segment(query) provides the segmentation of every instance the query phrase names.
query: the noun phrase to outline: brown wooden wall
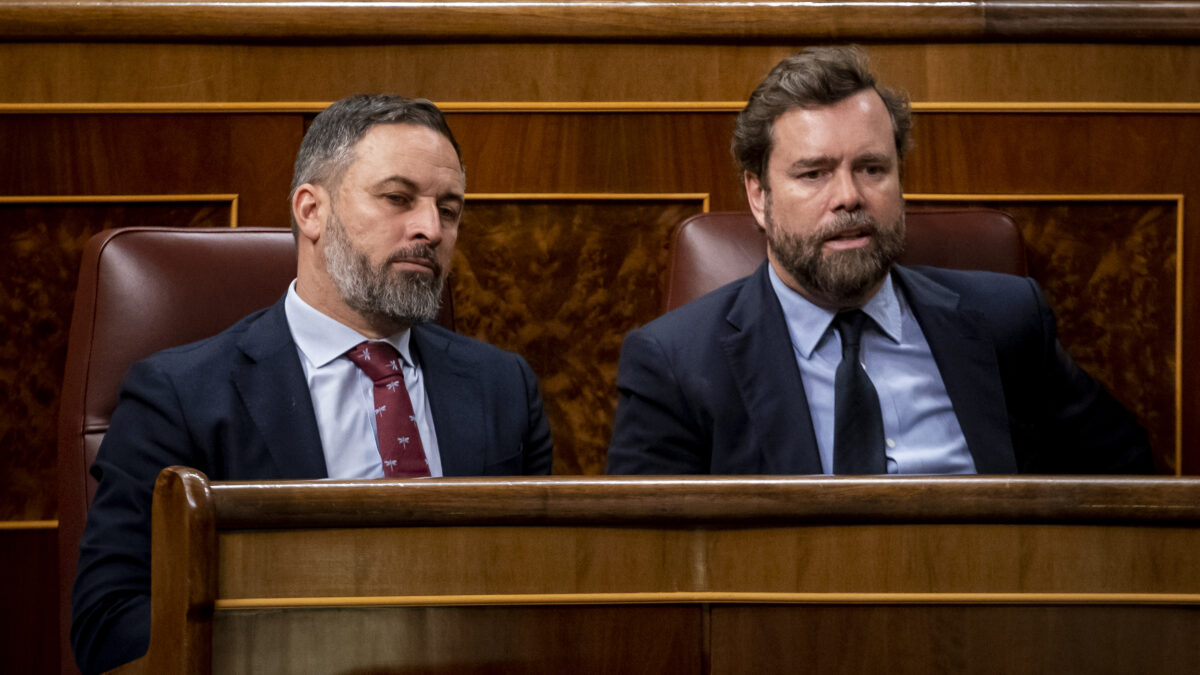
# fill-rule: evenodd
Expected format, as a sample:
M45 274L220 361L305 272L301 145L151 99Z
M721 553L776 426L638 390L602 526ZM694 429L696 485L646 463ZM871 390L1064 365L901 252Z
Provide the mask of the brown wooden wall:
M916 146L906 171L905 188L919 202L965 201L1001 207L1017 216L1030 247L1032 274L1047 288L1068 346L1150 429L1160 472L1200 474L1200 356L1188 347L1200 333L1198 243L1194 225L1200 218L1200 76L1200 14L1195 3L1124 3L1121 15L1086 2L1071 10L1040 2L979 3L960 11L938 3L884 3L871 11L837 3L780 7L695 2L640 10L632 3L527 11L401 8L385 15L363 2L340 2L315 14L299 6L285 17L258 1L219 10L202 0L160 10L133 2L0 3L0 340L0 521L23 524L20 545L37 557L53 538L56 405L79 255L86 237L103 228L138 224L287 226L286 195L294 155L306 122L327 102L361 90L428 96L443 105L465 151L471 202L459 246L454 280L459 330L526 354L540 376L557 443L556 472L600 473L615 400L615 367L622 334L656 315L667 231L690 212L744 207L727 146L733 118L755 83L776 61L804 45L855 40L867 45L883 82L910 91L917 111ZM0 529L3 564L44 571L34 583L53 589L53 556L38 566L10 555L11 530ZM18 632L5 647L30 643Z

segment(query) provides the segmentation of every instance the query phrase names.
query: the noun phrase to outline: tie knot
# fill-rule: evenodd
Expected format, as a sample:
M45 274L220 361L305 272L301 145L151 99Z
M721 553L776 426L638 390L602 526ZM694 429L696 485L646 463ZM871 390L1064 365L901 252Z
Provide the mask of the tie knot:
M849 350L853 350L853 354L857 354L864 325L869 318L862 310L855 309L838 313L835 317L833 324L839 335L842 342L843 359Z
M378 342L364 341L349 350L345 355L371 379L376 382L395 377L403 377L401 356L396 349L386 342Z

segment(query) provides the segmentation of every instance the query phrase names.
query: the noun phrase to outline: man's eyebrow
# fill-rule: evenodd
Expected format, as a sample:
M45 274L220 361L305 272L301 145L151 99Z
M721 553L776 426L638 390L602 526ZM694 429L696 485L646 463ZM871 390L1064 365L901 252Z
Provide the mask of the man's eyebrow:
M855 163L860 164L881 164L890 165L894 162L890 155L883 153L866 153L855 158Z
M803 171L818 168L822 168L837 165L839 160L831 156L823 155L824 156L803 157L793 162L789 168L795 171ZM892 165L893 160L889 154L871 152L856 156L852 160L853 165L874 164Z
M411 190L417 190L417 184L413 181L403 176L395 175L386 178L377 182L374 186L378 189L383 189L389 187L394 183L398 183L405 188Z
M815 168L830 166L838 163L833 157L827 156L817 156L815 157L803 157L793 162L789 168L795 170L805 170Z
M397 184L410 191L416 192L419 188L416 182L406 177L398 175L394 175L384 179L375 184L375 189L380 190L387 189ZM462 193L454 192L448 192L438 195L437 200L440 202L454 202L460 204L465 203L465 198Z

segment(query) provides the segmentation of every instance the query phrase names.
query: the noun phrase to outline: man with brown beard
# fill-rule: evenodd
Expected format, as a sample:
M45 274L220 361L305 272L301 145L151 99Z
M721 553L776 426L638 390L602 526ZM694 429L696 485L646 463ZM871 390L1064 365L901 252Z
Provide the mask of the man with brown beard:
M280 301L206 340L161 352L132 367L123 385L120 401L91 471L99 482L83 537L73 601L72 643L84 673L108 670L146 653L150 629L150 509L155 476L167 465L196 467L215 480L356 478L548 474L551 469L551 437L534 373L521 357L434 326L463 208L465 180L460 151L440 111L430 101L380 95L344 98L317 116L303 139L295 167L290 209L298 248L297 278Z
M733 144L751 209L768 242L768 259L756 273L713 292L627 335L618 370L619 404L608 456L610 474L942 474L1038 472L1146 472L1152 468L1146 437L1134 418L1073 362L1056 340L1053 316L1034 280L998 274L896 266L905 238L901 170L912 120L907 98L877 86L857 48L815 48L783 60L756 89L737 120Z

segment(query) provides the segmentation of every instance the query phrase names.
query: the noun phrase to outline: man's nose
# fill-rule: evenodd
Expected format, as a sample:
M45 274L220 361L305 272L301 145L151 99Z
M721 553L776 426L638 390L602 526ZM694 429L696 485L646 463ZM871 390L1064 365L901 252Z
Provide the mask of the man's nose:
M831 187L834 192L832 206L833 210L855 211L862 207L862 195L853 171L846 169L840 169L834 173Z
M436 245L442 241L442 225L439 206L434 199L421 199L415 208L411 211L407 226L406 237L410 239L421 239L427 241L432 245Z

